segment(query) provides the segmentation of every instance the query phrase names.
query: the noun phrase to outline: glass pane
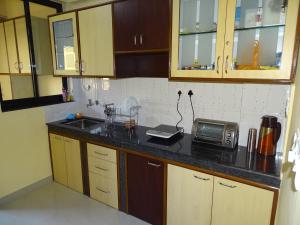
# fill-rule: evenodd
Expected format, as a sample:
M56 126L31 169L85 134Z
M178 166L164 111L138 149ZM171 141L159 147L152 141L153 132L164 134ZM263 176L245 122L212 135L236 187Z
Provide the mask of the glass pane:
M234 39L233 58L232 68L239 70L276 70L280 68L281 64L281 59L283 47L285 27L285 22L287 7L287 0L237 0L236 6L235 25Z
M181 0L180 11L180 22L179 45L179 62L178 69L189 70L213 70L215 67L216 41L217 24L218 12L218 0Z
M56 95L61 94L62 90L62 78L53 76L53 69L52 60L50 39L48 23L48 16L56 13L56 9L38 4L30 2L30 7L31 19L33 38L34 48L34 52L36 63L36 69L38 81L39 95L42 96Z
M56 60L57 58L56 66L58 70L76 70L75 65L76 57L75 58L74 42L73 23L72 19L67 19L69 20L58 21L53 23L53 27L54 35L56 50Z

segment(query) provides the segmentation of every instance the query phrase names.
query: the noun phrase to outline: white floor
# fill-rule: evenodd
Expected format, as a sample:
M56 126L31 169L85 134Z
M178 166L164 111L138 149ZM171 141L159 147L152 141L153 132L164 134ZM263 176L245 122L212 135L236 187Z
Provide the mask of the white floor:
M112 208L104 205L81 194L73 191L65 187L55 183L53 183L27 194L12 202L0 205L0 225L147 225L147 223Z

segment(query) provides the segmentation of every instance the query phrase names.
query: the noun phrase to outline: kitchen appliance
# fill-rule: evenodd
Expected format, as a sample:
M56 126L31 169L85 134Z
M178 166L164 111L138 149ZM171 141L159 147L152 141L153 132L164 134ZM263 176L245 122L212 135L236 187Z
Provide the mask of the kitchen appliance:
M277 143L280 137L281 131L281 125L278 121L277 117L273 116L269 116L267 115L262 117L262 121L260 129L259 139L257 149L258 153L265 156L272 156L276 155L276 151Z
M193 142L196 142L209 144L227 148L232 149L233 149L237 146L238 142L239 131L239 127L237 123L222 121L197 118L194 122L193 124L192 131L192 136Z
M182 127L178 127L166 125L160 125L150 130L148 130L146 131L146 135L153 137L164 138L162 139L167 139L171 138L180 133L183 133L183 129Z

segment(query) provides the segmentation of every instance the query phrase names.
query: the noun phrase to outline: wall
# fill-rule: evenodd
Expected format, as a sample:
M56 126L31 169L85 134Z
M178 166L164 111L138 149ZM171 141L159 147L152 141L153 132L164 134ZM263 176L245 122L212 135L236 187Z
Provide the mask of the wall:
M47 130L45 123L45 114L43 108L36 108L34 109L22 110L18 111L3 113L0 112L0 198L5 196L40 180L48 177L52 174L51 169Z
M292 145L293 136L298 127L300 128L300 77L300 56L298 59L298 64L296 80L292 87L292 92L294 99L289 116L288 126L285 150L285 162L283 166L282 173L283 171L282 183L280 193L279 203L277 215L277 225L300 225L300 192L295 191L293 182L294 174L291 170L292 169L291 164L287 162L288 152Z

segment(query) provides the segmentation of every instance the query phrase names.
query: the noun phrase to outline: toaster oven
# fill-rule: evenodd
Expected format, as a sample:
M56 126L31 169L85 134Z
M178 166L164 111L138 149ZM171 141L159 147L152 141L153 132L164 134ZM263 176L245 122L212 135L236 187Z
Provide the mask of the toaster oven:
M237 123L231 122L212 120L198 118L194 121L192 129L192 138L193 142L203 143L233 149L237 146L238 142L239 132L239 127Z

